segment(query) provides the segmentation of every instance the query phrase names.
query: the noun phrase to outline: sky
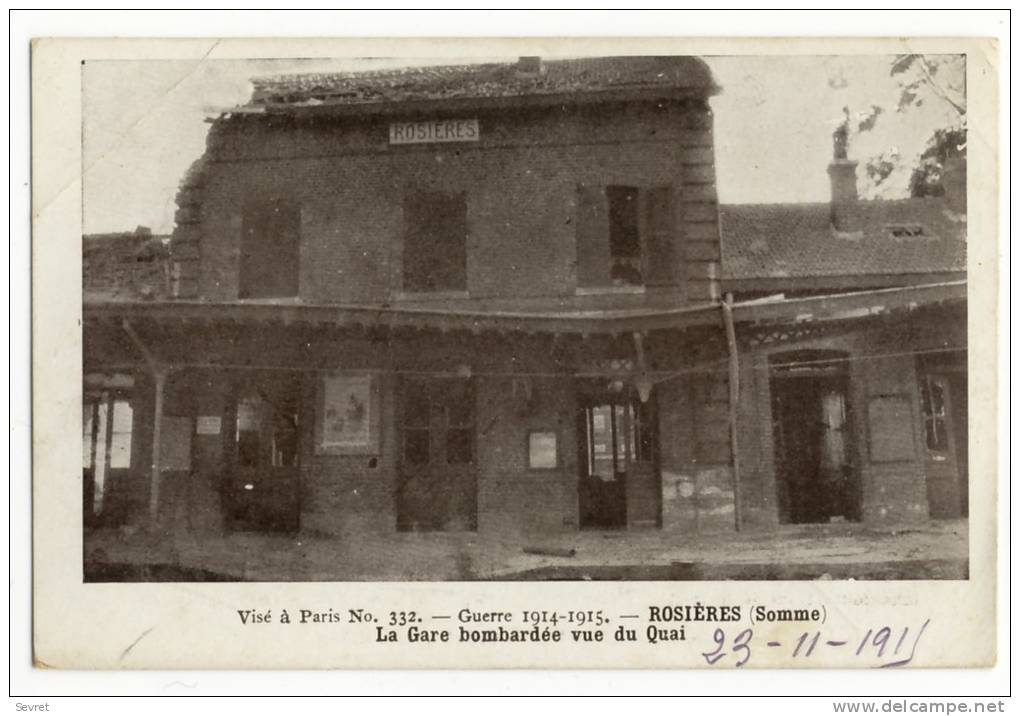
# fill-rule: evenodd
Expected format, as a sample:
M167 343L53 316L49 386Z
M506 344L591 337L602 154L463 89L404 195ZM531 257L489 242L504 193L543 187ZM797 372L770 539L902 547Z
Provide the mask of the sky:
M889 72L893 58L888 56L743 56L705 57L723 91L711 100L715 121L717 184L721 203L817 202L829 199L827 168L832 149L831 135L847 105L855 117L876 105L884 108L873 130L851 137L850 156L862 162L857 174L864 196L876 195L863 180L865 160L879 153L895 151L903 160L901 167L884 185L879 195L886 198L905 196L910 166L933 131L956 120L951 107L933 97L905 112L896 112L899 86ZM411 65L459 63L449 59L401 60L164 60L88 62L83 70L84 233L131 231L139 224L159 233L172 232L176 188L191 163L203 153L209 118L247 101L251 93L250 77L301 72L357 71ZM482 62L515 58L478 58Z

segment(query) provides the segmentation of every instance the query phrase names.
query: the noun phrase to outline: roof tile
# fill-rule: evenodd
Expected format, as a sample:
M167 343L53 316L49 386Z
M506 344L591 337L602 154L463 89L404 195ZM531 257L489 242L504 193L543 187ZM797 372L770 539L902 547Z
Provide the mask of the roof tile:
M966 271L966 219L951 214L941 198L860 201L854 207L861 232L841 235L831 228L829 203L795 204L721 205L720 210L724 278L728 280L940 273ZM920 225L924 230L921 236L894 237L890 226Z
M313 102L354 105L422 100L511 97L628 89L662 88L672 90L689 90L704 98L718 91L707 64L695 57L677 56L636 56L543 61L540 72L526 72L515 62L406 68L389 70L351 73L303 74L255 78L252 104L293 104Z

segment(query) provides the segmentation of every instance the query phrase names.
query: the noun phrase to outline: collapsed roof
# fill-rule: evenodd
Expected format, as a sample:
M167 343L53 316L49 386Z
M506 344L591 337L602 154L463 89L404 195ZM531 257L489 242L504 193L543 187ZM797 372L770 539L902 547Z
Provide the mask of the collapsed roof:
M683 56L633 56L543 61L538 57L522 58L515 62L419 67L361 72L303 74L253 78L254 92L249 106L288 105L346 105L365 106L406 102L529 97L549 97L634 91L662 91L666 97L678 95L704 99L719 91L705 62L699 58Z

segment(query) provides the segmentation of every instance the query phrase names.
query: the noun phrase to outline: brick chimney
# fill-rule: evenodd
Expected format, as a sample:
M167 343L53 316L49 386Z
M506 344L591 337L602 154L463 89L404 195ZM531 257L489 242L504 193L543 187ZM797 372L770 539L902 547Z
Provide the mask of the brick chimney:
M858 199L856 170L858 165L858 161L848 159L849 121L849 110L844 107L845 121L833 132L833 158L828 167L831 189L830 210L831 224L836 231L849 233L859 230L855 209Z

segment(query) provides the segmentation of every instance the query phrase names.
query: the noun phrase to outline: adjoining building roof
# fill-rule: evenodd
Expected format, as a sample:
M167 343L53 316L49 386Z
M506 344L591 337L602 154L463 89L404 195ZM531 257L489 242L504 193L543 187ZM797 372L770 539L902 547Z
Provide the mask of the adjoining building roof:
M774 280L869 277L883 276L903 278L917 276L966 272L966 218L951 212L941 198L859 201L851 209L859 231L839 234L832 228L829 203L800 204L721 205L722 268L724 281Z
M168 285L169 235L153 235L146 227L140 227L132 232L83 235L83 293L86 300L151 300L155 298L168 298L171 290Z
M288 75L253 79L254 90L251 105L298 104L364 105L457 99L486 99L590 93L625 90L655 90L684 91L692 96L705 98L719 91L705 62L696 57L678 56L634 56L542 61L538 58L523 58L516 62L406 68L370 72Z

